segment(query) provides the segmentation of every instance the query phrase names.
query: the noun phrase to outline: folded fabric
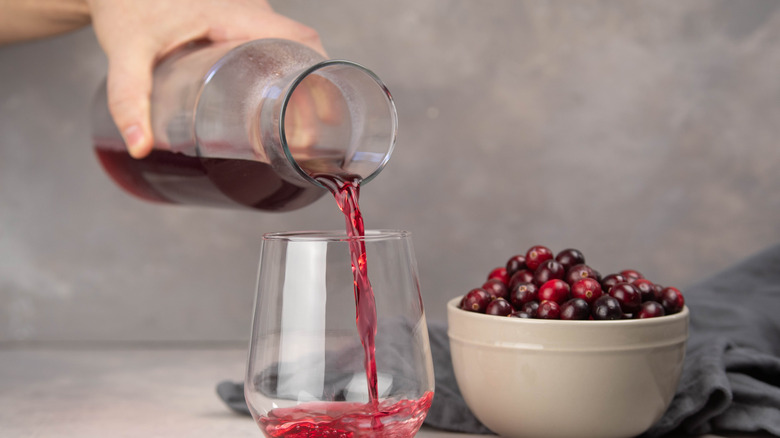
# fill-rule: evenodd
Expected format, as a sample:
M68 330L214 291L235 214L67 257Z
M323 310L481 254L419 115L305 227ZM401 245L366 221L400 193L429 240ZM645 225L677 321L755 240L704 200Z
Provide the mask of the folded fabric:
M664 416L645 434L649 438L658 437L675 430L691 434L704 434L720 431L743 432L766 432L780 437L780 317L780 244L753 256L724 271L684 291L691 314L690 336L681 381L674 399Z
M691 311L690 336L681 380L676 394L667 412L643 437L655 438L674 431L698 435L720 431L737 432L766 432L780 437L780 317L780 249L778 245L754 256L684 291L686 302ZM444 324L430 323L429 334L434 365L436 391L425 424L442 429L460 432L487 434L491 433L469 410L459 391L450 359L449 343ZM245 415L249 413L243 398L243 384L227 381L219 384L217 392L230 408Z

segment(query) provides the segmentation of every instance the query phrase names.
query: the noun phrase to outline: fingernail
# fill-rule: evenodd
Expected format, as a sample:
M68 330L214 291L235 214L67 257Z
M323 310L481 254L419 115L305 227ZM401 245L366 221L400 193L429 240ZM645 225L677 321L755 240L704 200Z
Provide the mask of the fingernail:
M142 146L144 139L144 135L143 131L139 125L132 125L123 131L123 136L126 144L131 154L132 155L136 155L137 150Z

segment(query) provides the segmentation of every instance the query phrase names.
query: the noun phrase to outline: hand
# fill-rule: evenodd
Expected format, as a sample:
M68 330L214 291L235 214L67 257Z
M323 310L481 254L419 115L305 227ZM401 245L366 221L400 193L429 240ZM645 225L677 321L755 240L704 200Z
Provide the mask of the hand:
M284 38L302 43L325 55L317 33L311 28L275 13L266 0L86 0L89 6L95 32L109 62L107 85L109 109L133 157L142 158L150 152L154 142L150 125L150 96L152 85L152 72L155 62L184 44L195 40L228 41L245 41L263 38Z

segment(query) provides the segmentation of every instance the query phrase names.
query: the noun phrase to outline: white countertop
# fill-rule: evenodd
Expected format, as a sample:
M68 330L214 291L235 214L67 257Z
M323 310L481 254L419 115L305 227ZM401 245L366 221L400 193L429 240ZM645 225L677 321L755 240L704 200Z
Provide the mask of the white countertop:
M263 437L252 418L232 413L216 395L215 388L218 382L229 379L240 380L244 372L246 350L236 347L165 348L67 347L51 346L0 348L0 435L6 438L25 437L76 437L80 438L129 437ZM421 438L472 437L484 436L452 433L425 427L416 435Z

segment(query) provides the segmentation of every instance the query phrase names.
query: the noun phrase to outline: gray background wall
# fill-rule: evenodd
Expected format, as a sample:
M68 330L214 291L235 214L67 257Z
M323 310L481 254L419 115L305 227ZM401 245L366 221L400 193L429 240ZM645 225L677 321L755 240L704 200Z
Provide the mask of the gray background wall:
M428 318L444 319L443 302L481 283L488 270L534 244L580 248L602 273L633 266L661 283L685 286L751 253L780 240L780 3L773 0L725 1L586 2L397 0L392 2L290 0L273 2L277 10L318 29L330 55L366 64L385 80L397 101L401 130L395 155L384 172L363 190L362 205L369 228L401 228L413 231ZM327 197L301 211L280 215L146 204L122 193L102 172L90 148L88 107L107 63L89 29L62 37L0 48L0 342L51 341L241 341L248 337L261 233L269 231L342 227L342 217Z

